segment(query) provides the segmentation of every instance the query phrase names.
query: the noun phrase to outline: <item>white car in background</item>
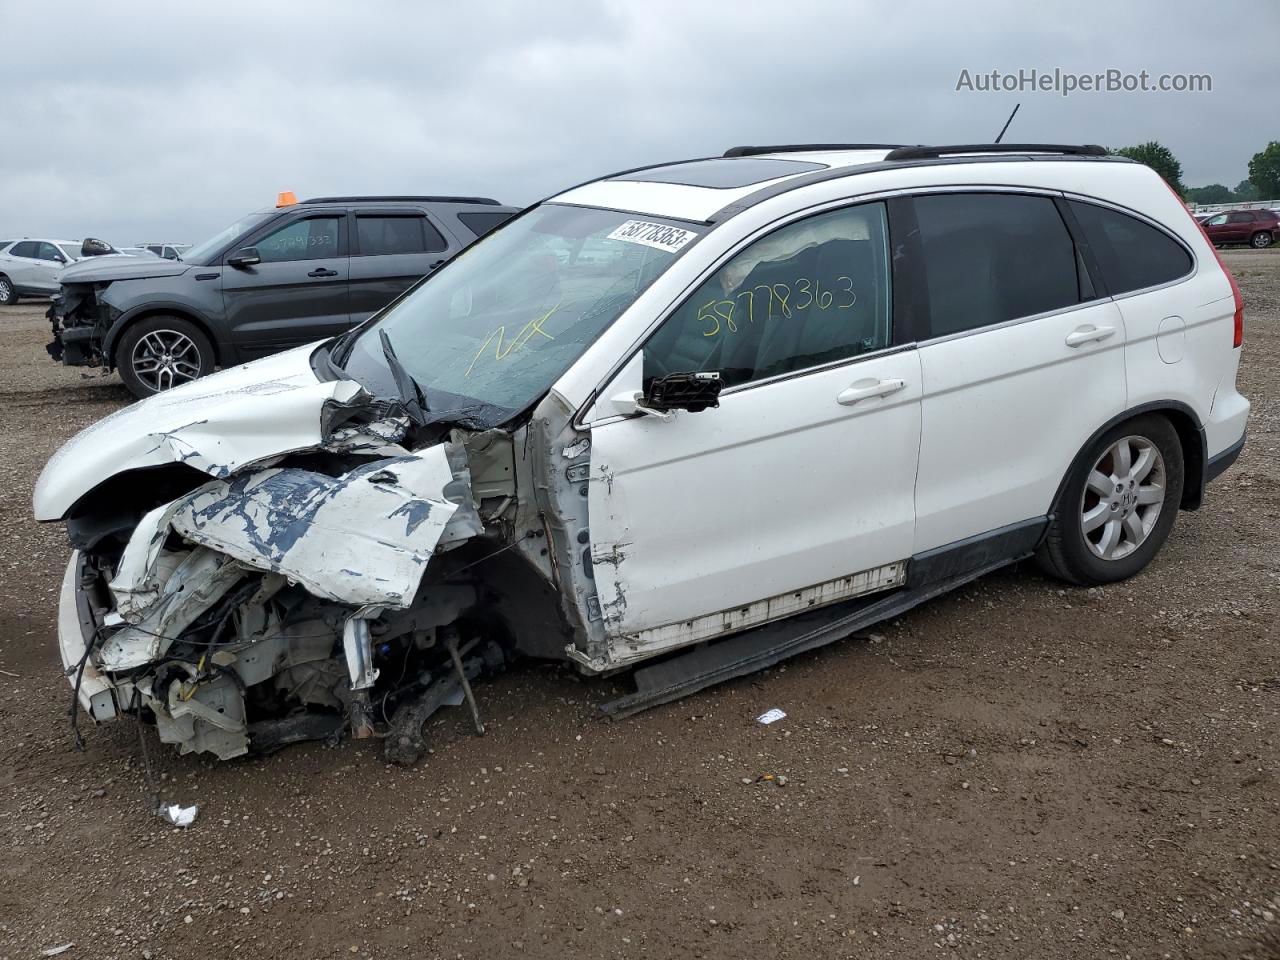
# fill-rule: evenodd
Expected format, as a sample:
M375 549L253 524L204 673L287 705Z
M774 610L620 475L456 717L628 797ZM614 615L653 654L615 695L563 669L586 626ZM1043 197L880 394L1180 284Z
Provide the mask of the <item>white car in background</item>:
M20 240L0 241L0 305L16 304L20 296L35 296L46 297L58 292L57 274L66 265L81 259L82 241L25 238Z
M1156 557L1180 511L1199 508L1207 485L1241 453L1250 405L1236 388L1245 310L1239 291L1190 213L1153 170L1093 146L1003 144L889 148L881 146L735 148L722 157L626 171L568 190L513 217L378 313L339 337L229 369L148 398L81 432L50 460L33 492L36 519L66 524L73 551L60 595L59 634L63 667L81 705L97 721L131 713L156 724L164 742L226 758L307 738L381 736L389 760L411 762L426 752L425 721L442 705L467 700L481 728L475 681L519 655L565 661L594 676L635 668L636 691L603 706L615 716L676 698L867 628L1001 566L1030 556L1067 583L1098 586L1134 576Z

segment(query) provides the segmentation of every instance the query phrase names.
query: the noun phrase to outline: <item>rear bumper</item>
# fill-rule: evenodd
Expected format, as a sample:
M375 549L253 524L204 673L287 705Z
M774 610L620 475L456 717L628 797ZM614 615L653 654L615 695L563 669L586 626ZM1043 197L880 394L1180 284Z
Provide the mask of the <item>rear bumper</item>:
M1214 480L1236 462L1244 448L1247 437L1247 430L1237 442L1226 449L1208 459L1205 470L1205 484Z

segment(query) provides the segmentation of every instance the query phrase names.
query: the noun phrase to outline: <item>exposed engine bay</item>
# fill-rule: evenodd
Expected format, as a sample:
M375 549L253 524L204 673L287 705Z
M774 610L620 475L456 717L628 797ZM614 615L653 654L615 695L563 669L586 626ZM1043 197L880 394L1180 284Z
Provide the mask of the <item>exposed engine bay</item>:
M552 526L539 506L535 463L545 462L546 442L537 428L471 430L448 424L420 428L394 401L376 400L357 388L325 400L317 443L244 463L202 444L203 421L152 435L165 454L152 466L122 474L80 499L65 520L75 551L63 585L60 636L64 665L79 702L95 720L138 714L182 753L205 752L226 759L302 740L381 737L389 760L411 764L424 752L423 725L440 707L467 703L478 731L484 728L471 683L523 656L566 658L566 646L585 641L588 628L563 602L547 537Z

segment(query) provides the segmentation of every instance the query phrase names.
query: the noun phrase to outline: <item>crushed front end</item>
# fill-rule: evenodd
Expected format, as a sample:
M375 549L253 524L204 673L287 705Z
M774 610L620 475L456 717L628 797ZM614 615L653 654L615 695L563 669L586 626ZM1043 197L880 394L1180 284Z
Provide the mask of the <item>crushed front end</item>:
M317 436L262 444L292 448L239 463L227 439L246 393L230 392L221 407L220 450L208 442L212 425L202 420L149 435L166 462L125 475L127 480L100 485L65 516L74 551L61 587L58 636L63 668L80 707L97 722L130 715L155 725L162 742L227 759L303 740L380 737L388 760L412 764L425 750L423 725L440 707L468 702L478 729L483 727L470 682L501 669L517 654L559 655L572 632L550 585L542 521L516 497L516 447L509 431L442 428L422 442L395 404L326 384L305 391L329 390ZM245 417L243 449L262 440ZM289 421L288 400L277 399L278 425ZM255 394L284 385L255 386Z
M59 294L54 297L46 315L51 323L53 338L46 346L46 350L54 360L69 366L111 366L103 351L103 345L107 334L120 312L99 297L108 285L100 282L80 283L64 283Z

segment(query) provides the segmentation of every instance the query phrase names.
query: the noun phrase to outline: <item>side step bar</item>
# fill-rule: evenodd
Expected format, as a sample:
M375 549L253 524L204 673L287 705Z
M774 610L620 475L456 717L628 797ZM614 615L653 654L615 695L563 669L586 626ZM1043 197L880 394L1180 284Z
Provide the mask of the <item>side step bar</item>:
M875 600L862 599L847 601L751 630L634 671L637 692L602 704L600 709L613 719L620 719L658 705L671 702L719 683L769 668L785 659L828 644L900 614L917 605L1032 554L1028 552L1016 556L1003 558L963 573L917 586L900 589Z

